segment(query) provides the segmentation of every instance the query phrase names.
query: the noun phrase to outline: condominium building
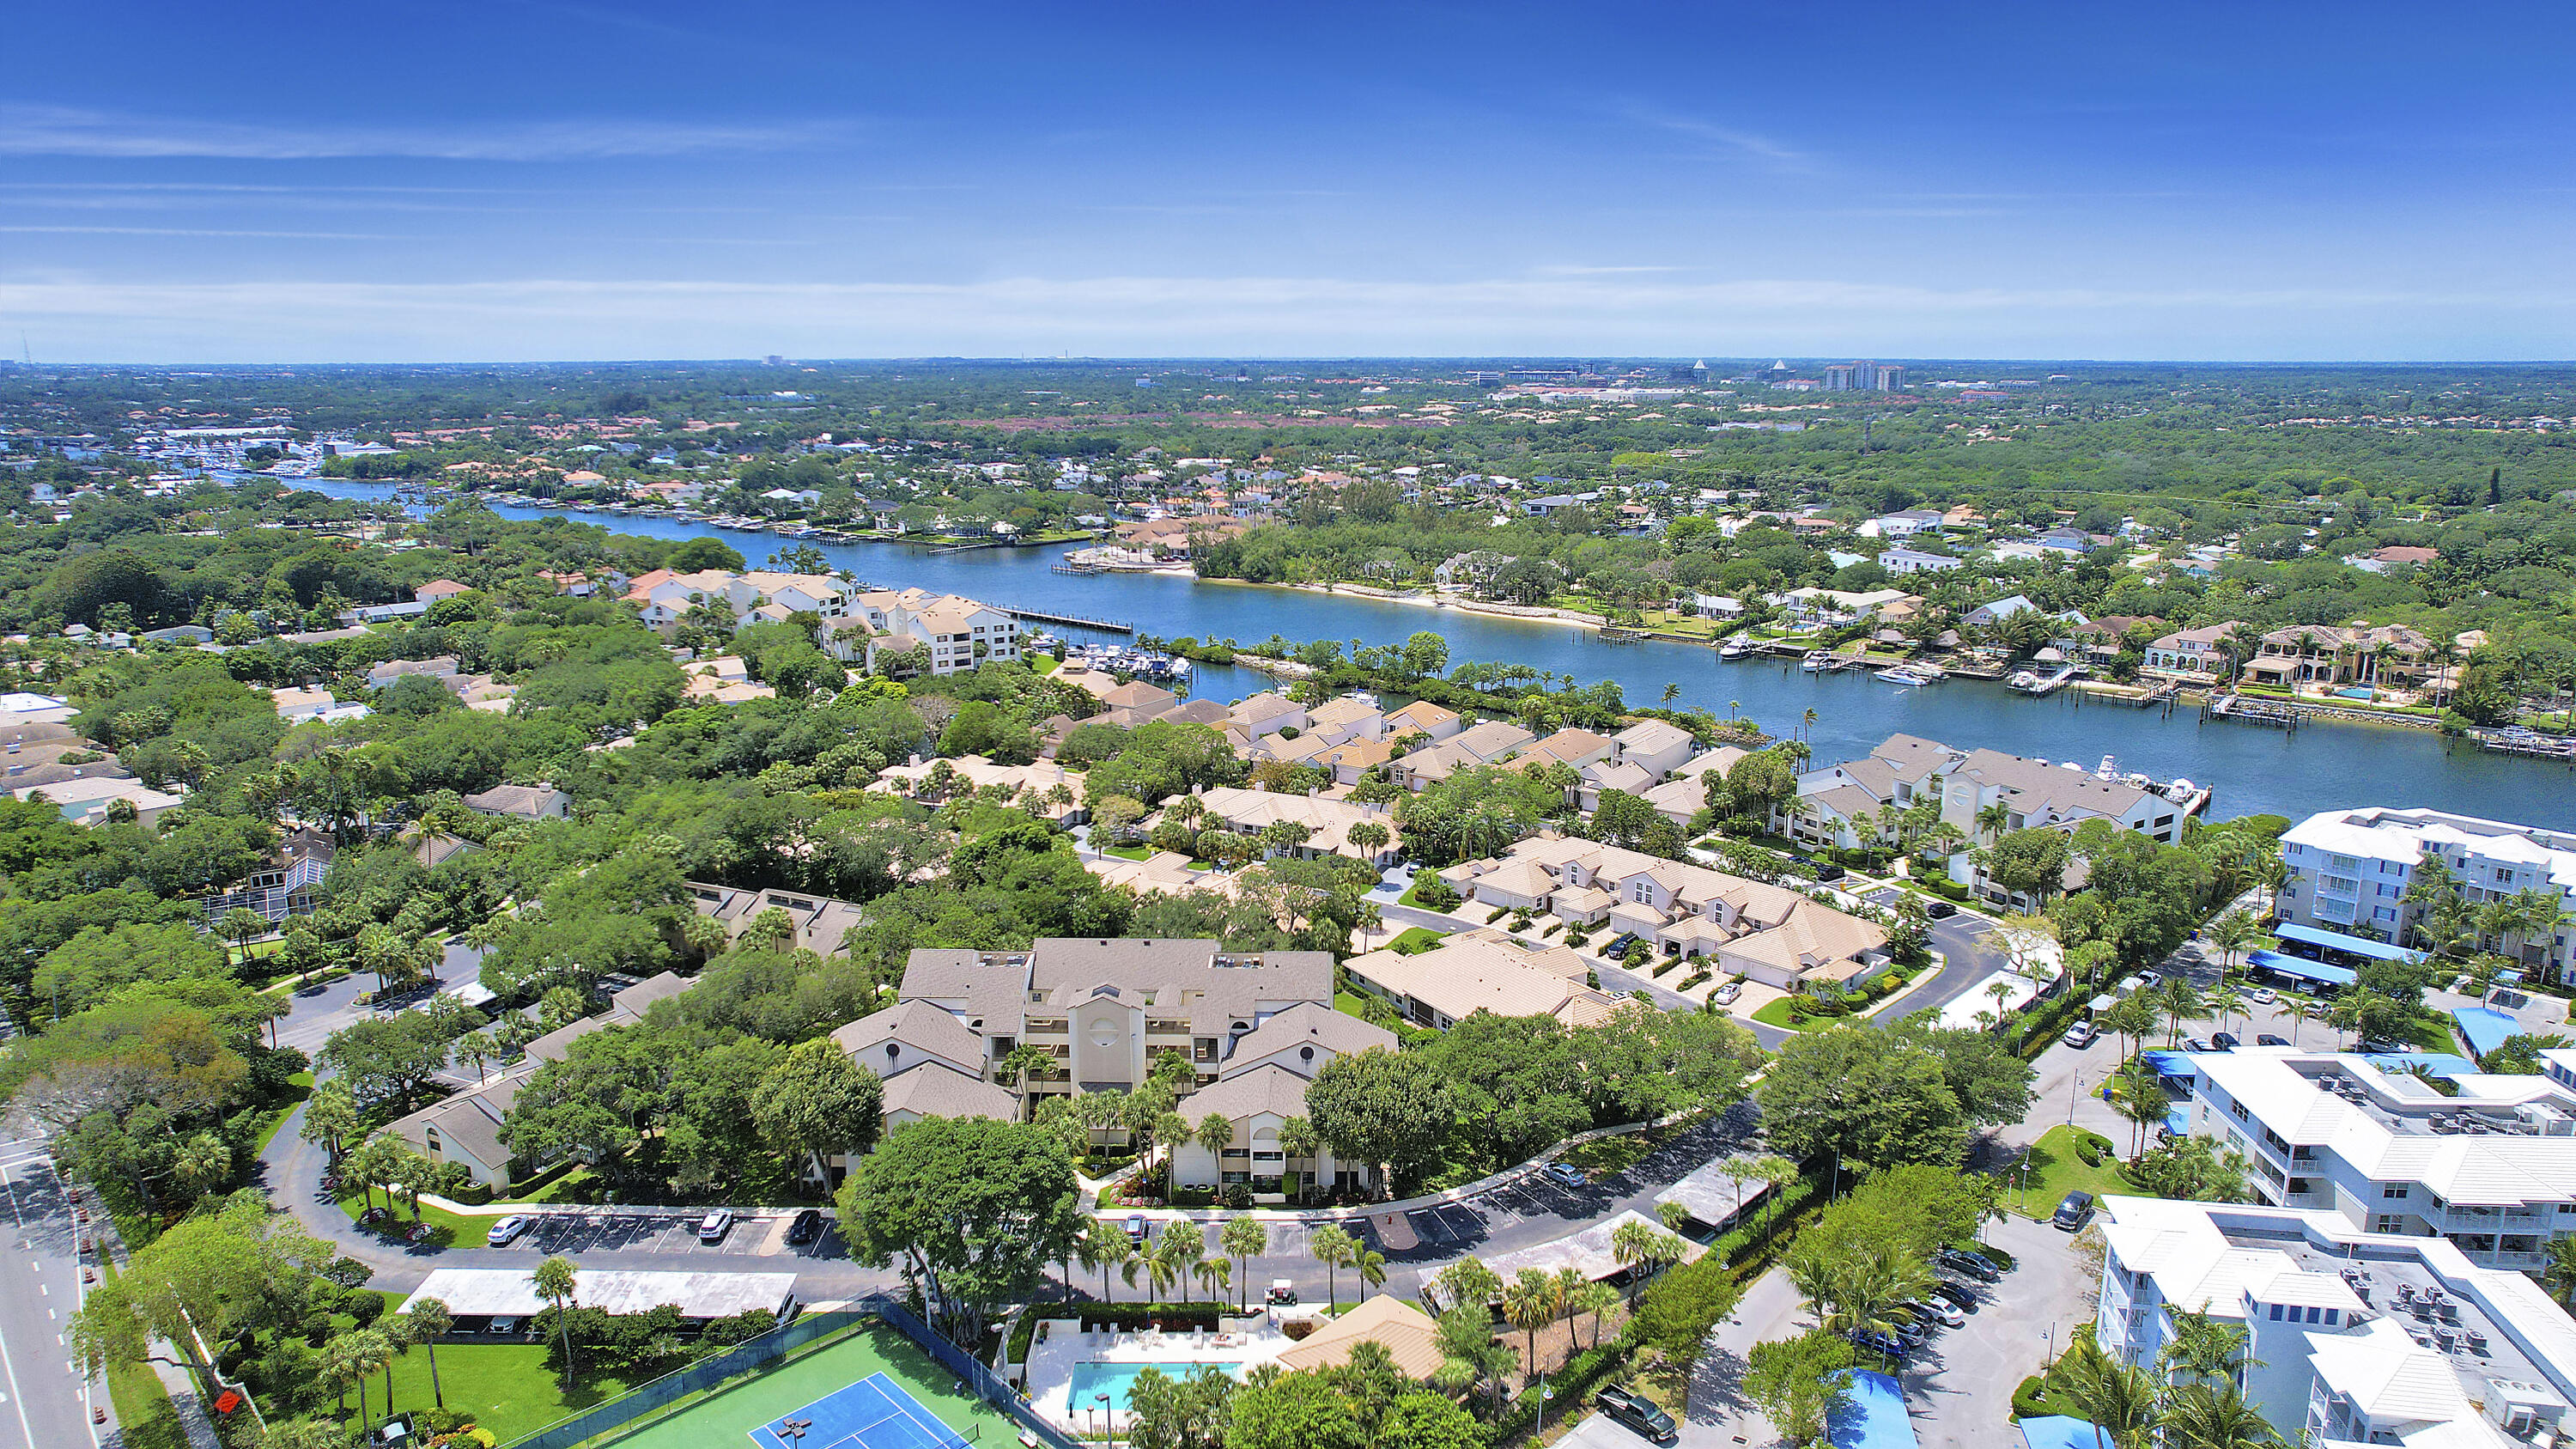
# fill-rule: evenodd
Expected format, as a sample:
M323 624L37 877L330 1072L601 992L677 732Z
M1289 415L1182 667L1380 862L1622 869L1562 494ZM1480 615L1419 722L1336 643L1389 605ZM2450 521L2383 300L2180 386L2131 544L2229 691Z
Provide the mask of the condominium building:
M1229 953L1213 940L1053 939L1013 952L923 948L911 951L896 1005L844 1026L833 1038L887 1080L888 1124L897 1123L898 1098L913 1115L1002 1115L1005 1100L993 1087L999 1064L1025 1044L1055 1058L1057 1069L1018 1084L1027 1106L1044 1096L1133 1091L1148 1081L1158 1058L1177 1052L1191 1067L1181 1110L1193 1123L1220 1111L1237 1123L1237 1140L1219 1157L1198 1146L1184 1147L1175 1166L1180 1183L1211 1185L1303 1175L1312 1183L1352 1185L1369 1175L1366 1164L1336 1163L1328 1152L1290 1163L1277 1140L1286 1119L1303 1116L1303 1086L1334 1057L1396 1046L1392 1033L1333 1009L1334 965L1330 952ZM924 1068L933 1073L914 1084L903 1079Z
M2425 907L2405 900L2407 888L2424 862L2439 859L2469 903L2481 905L2527 892L2544 892L2576 910L2576 834L2429 809L2364 808L2317 813L2284 833L2280 848L2287 875L2278 909L2282 921L2307 930L2397 944L2406 942ZM2527 967L2567 967L2576 948L2576 929L2562 923L2553 929L2518 931L2486 942L2491 948L2514 953Z
M2276 1206L2331 1211L2360 1230L2441 1239L2480 1267L2523 1270L2540 1268L2548 1240L2576 1230L2576 1086L2576 1052L2549 1052L2550 1075L2444 1074L2450 1093L2412 1074L2382 1068L2364 1056L2248 1047L2239 1051L2190 1054L2184 1108L2189 1132L2220 1141L2244 1156L2257 1197Z
M2101 818L2169 844L2180 839L2184 819L2206 805L2207 792L2157 785L2144 777L2117 773L2108 762L2093 771L1987 749L1963 750L1932 740L1893 734L1866 758L1840 763L1800 775L1796 799L1802 809L1783 809L1776 825L1795 838L1852 849L1886 834L1879 813L1884 808L1906 811L1922 799L1938 797L1941 820L1972 839L1990 829L1979 820L1992 807L2003 807L2003 829L2072 828L2089 819Z
M2247 1400L2286 1442L2327 1449L2372 1444L2424 1449L2517 1449L2554 1444L2576 1429L2576 1322L2526 1275L2476 1266L2441 1239L2362 1231L2334 1212L2112 1196L2103 1199L2105 1252L2093 1332L2103 1351L2152 1370L2183 1314L2203 1314L2245 1332L2244 1350L2236 1375Z

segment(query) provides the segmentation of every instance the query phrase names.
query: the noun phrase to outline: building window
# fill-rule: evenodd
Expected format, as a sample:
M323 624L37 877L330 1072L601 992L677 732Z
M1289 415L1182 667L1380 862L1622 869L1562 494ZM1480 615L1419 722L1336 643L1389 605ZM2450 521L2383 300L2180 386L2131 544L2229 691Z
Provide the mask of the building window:
M2383 1199L2400 1200L2406 1199L2410 1194L2410 1185L2401 1183L2382 1184L2381 1195Z

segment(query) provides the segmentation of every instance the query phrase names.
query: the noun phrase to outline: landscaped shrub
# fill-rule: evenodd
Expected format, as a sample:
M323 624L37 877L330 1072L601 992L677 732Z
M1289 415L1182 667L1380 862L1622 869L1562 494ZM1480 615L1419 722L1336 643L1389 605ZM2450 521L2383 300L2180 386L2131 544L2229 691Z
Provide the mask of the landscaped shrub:
M2040 1375L2025 1377L2017 1387L2012 1397L2012 1412L2015 1419L2042 1416L2049 1412L2044 1401L2045 1381Z
M1249 1182L1236 1182L1225 1186L1222 1190L1222 1201L1227 1208L1238 1210L1249 1209L1253 1204L1254 1189Z
M1436 875L1426 873L1417 877L1412 888L1412 893L1415 903L1426 910L1449 911L1461 903L1460 894Z

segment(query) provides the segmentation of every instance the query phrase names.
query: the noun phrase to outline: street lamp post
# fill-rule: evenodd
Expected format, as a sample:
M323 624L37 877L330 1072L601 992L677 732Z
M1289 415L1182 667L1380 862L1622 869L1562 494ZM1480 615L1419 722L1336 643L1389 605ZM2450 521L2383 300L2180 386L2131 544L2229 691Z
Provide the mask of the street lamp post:
M2080 1068L2074 1072L2070 1082L2070 1095L2067 1119L2067 1124L2071 1127L2073 1114L2077 1101L2080 1097L2084 1080L2084 1073Z
M1546 1381L1546 1376L1543 1369L1539 1372L1539 1399L1533 1435L1543 1434L1545 1406L1551 1396Z

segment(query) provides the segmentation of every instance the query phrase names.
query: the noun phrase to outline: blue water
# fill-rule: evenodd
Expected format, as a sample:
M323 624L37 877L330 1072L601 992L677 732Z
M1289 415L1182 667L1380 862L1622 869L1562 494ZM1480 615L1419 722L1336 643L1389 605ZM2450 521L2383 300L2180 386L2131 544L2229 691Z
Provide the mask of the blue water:
M1206 1365L1190 1361L1174 1362L1084 1362L1076 1364L1065 1405L1068 1413L1091 1412L1102 1407L1094 1401L1101 1393L1109 1395L1108 1411L1121 1412L1127 1408L1129 1387L1145 1369L1152 1368L1177 1379L1202 1366L1218 1367L1239 1380L1243 1376L1244 1363L1223 1362Z
M1669 683L1680 706L1750 717L1777 736L1803 729L1819 764L1857 757L1896 732L2093 767L2110 754L2121 769L2215 786L2212 818L2264 812L2290 817L2365 804L2424 806L2556 828L2576 828L2576 771L2566 765L2488 754L2430 731L2378 725L2318 723L2292 733L2104 703L2072 690L2033 700L1994 683L1957 679L1918 689L1889 685L1861 670L1811 675L1780 659L1721 662L1707 646L1666 643L1603 644L1590 629L1370 599L1147 574L1059 575L1051 571L1065 548L986 549L939 555L900 543L821 545L830 565L877 584L955 592L996 604L1132 623L1153 635L1255 643L1277 633L1296 641L1325 638L1384 645L1428 629L1448 639L1451 661L1511 661L1585 682L1615 679L1633 704L1658 704ZM789 541L756 532L721 530L671 520L505 507L496 511L513 518L561 516L645 537L724 537L756 567ZM1271 686L1266 675L1230 667L1200 666L1192 693L1229 701ZM310 479L307 485L339 497L384 499L390 486Z

